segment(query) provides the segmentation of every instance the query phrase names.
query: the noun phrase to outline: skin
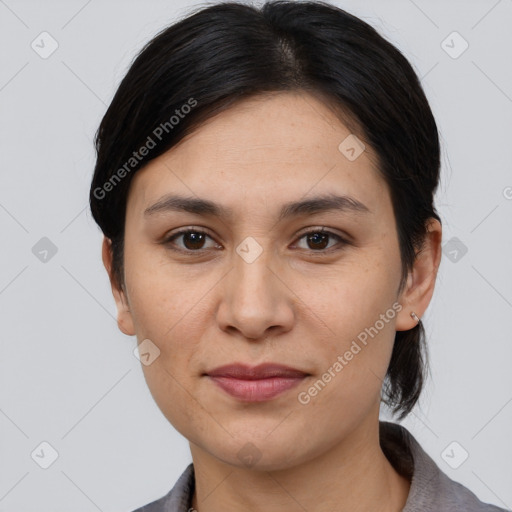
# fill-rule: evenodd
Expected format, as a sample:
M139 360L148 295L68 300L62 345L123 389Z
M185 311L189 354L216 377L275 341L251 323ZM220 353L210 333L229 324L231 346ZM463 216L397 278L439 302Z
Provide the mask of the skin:
M375 166L370 146L354 161L347 159L337 147L351 132L320 99L306 93L283 93L250 98L214 117L135 175L129 192L126 215L124 287L120 287L112 277L110 242L104 239L103 260L109 274L118 310L118 325L123 333L152 341L161 352L151 365L142 366L151 394L168 421L189 440L196 480L193 508L204 511L398 511L404 507L411 483L395 471L380 449L378 431L380 393L397 330L409 330L417 324L410 314L412 310L421 318L431 299L441 255L441 224L432 219L423 251L419 254L402 293L398 294L401 267L397 234L389 190ZM265 402L246 403L229 396L202 374L209 370L233 362L247 363L278 362L310 373L299 386ZM298 402L297 394L310 388L348 349L358 334L374 324L396 302L403 307L306 406ZM368 206L370 213L331 211L277 220L282 204L331 193L350 195ZM146 216L143 211L170 193L212 200L234 210L231 219L172 211ZM322 228L351 241L344 245L334 236L328 239L329 247L319 249L303 235ZM257 241L263 252L249 264L235 250L249 236ZM165 244L172 234L187 228L202 228L210 235L198 243L182 236ZM261 458L249 468L237 455L250 442Z

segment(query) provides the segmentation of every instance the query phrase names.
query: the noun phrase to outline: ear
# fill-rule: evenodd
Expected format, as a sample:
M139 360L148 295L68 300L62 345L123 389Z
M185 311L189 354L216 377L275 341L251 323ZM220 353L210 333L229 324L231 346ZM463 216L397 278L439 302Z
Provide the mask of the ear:
M111 239L104 237L102 247L102 257L103 263L108 274L111 285L112 292L117 306L117 321L119 329L125 334L131 336L135 335L134 325L132 315L130 311L126 293L121 283L118 283L112 270L112 259L113 257Z
M412 311L421 319L431 300L433 293L438 270L441 259L441 254L442 228L440 223L437 219L431 218L428 222L427 229L428 233L425 238L424 247L417 253L413 268L408 276L407 285L400 295L398 301L404 307L397 316L395 328L398 331L410 330L418 324L415 319L410 316Z

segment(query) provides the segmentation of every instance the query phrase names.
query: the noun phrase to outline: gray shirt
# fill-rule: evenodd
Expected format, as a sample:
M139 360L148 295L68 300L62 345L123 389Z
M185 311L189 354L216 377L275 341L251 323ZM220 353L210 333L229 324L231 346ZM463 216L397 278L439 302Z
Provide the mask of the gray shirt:
M471 491L462 485L450 479L446 474L442 472L433 460L422 448L409 431L402 426L394 423L380 421L380 443L383 451L390 462L397 471L411 481L411 485L408 498L402 512L506 512L506 510L480 501ZM193 462L184 471L168 494L153 502L134 511L135 512L187 512L192 506L192 499L195 483Z

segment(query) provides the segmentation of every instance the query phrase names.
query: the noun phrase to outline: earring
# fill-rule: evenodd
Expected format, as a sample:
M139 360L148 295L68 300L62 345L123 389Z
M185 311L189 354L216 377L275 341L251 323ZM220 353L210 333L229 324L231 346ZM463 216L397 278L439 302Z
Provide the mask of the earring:
M420 320L416 314L414 313L416 312L411 312L410 315L417 323L418 325L420 321Z

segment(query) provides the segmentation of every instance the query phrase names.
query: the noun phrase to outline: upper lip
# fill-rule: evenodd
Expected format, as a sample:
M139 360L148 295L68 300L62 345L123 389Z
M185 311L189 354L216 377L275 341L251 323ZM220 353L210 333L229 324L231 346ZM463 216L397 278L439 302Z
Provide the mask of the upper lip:
M248 380L253 380L276 377L291 378L303 377L310 374L303 371L283 365L274 363L264 363L252 367L248 365L240 363L235 363L222 366L210 371L206 372L206 375L218 377L227 377Z

